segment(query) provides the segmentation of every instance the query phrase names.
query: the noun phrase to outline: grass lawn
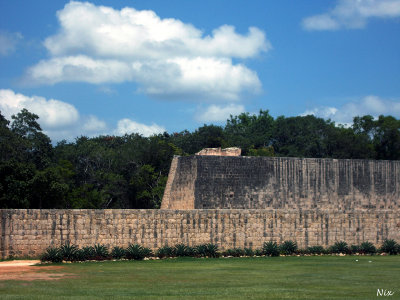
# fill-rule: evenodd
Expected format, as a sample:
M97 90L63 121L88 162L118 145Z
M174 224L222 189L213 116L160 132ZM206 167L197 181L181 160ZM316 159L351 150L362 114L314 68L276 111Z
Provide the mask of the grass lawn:
M31 281L16 281L12 280L0 281L0 299L134 299L138 298L143 299L377 299L381 298L400 299L400 256L347 256L343 257L329 256L320 257L287 257L198 259L192 258L149 261L88 262L84 263L62 264L64 268L50 271L56 273L60 272L74 274L74 277L48 281L39 280ZM377 288L391 290L396 293L389 297L377 297ZM40 271L41 265L36 267Z

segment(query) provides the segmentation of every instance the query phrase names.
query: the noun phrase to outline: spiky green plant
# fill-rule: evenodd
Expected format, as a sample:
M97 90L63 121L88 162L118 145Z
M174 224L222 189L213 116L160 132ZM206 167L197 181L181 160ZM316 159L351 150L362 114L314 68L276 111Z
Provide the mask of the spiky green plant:
M136 244L131 244L127 247L126 252L126 254L125 255L127 259L142 260L146 257L150 257L152 254L152 253L151 249L143 247L143 246Z
M62 257L63 260L68 261L74 261L78 260L77 254L78 250L78 248L76 245L70 244L70 242L69 241L60 247L60 253Z
M272 241L268 241L270 242L265 242L263 245L262 251L263 255L270 256L279 256L279 248L276 242Z
M54 247L50 247L48 248L47 248L45 253L40 257L40 260L43 262L55 262L53 263L61 262L63 259L61 254L59 248Z
M115 259L121 259L125 257L125 253L126 253L125 249L124 249L121 247L116 246L112 249L111 256Z
M95 251L93 246L86 246L81 249L82 255L85 261L86 260L94 260L95 258Z
M296 253L300 255L306 255L311 254L309 249L307 248L303 249L305 248L301 248L297 249Z
M261 256L265 255L263 251L263 249L257 249L254 251L254 255L257 256Z
M231 248L233 249L228 249L223 252L224 257L225 256L240 257L245 255L245 250L240 248Z
M176 257L175 256L175 249L172 247L166 246L164 246L160 248L156 251L156 256L160 258Z
M250 256L250 257L255 255L254 251L250 248L244 248L244 251L246 256Z
M174 248L175 255L178 257L190 256L194 256L194 248L190 247L183 244L176 244Z
M363 242L360 246L360 252L364 254L375 254L377 251L376 247L370 242Z
M350 250L347 243L343 241L339 241L337 242L329 248L329 252L334 254L341 253L345 254L350 253Z
M85 261L88 259L85 256L84 251L81 249L77 249L76 253L75 257L76 255L76 260L79 261Z
M95 258L97 260L104 260L109 258L110 256L107 246L101 244L97 244L94 246Z
M289 240L288 241L284 241L279 247L279 250L281 254L286 255L290 255L295 254L298 248L296 242Z
M394 254L400 253L400 246L395 240L391 239L386 239L383 243L380 249L383 252L387 253L391 255L396 255Z
M352 254L361 253L360 245L351 245L349 249L350 249L350 251Z
M325 248L324 250L323 246L317 245L313 246L311 246L307 248L308 252L310 253L308 254L324 254L325 252Z
M214 244L210 243L206 244L202 244L195 247L195 255L199 257L208 257L215 258L220 256L219 252L218 251L218 246Z

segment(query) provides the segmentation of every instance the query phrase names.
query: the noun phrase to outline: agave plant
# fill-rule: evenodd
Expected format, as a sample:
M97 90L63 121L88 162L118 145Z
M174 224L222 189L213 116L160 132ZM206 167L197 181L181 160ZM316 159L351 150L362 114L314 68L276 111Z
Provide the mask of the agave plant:
M254 251L254 255L257 256L263 256L264 254L263 249L257 249Z
M225 256L223 257L234 256L233 249L228 249L224 251L223 250L222 255Z
M167 246L162 246L164 247L159 248L156 253L156 256L160 258L174 257L175 255L175 249L171 247Z
M151 249L143 247L143 246L136 244L130 244L126 250L126 255L125 253L126 258L131 259L138 260L142 260L146 257L148 257L152 255L152 253Z
M187 246L183 244L177 244L176 246L175 244L174 250L175 254L177 257L192 256L194 255L194 248Z
M334 244L334 245L330 247L329 252L332 253L350 253L350 250L347 243L343 241L339 241Z
M250 248L244 248L244 251L246 256L250 256L250 257L255 255L254 251Z
M105 245L100 244L96 244L94 247L94 249L96 260L104 260L109 258L109 254L108 249Z
M218 246L214 244L210 243L206 244L202 244L195 247L195 255L199 257L213 257L211 258L219 257Z
M40 257L40 260L43 262L48 262L46 261L57 263L57 262L61 262L62 260L63 259L59 249L54 247L50 247L48 248L47 248L45 253Z
M231 248L233 249L228 249L225 251L223 253L224 256L228 256L237 257L244 256L245 254L245 250L240 248Z
M376 247L370 242L363 242L360 246L360 252L366 254L375 254L377 251Z
M279 248L276 242L272 241L268 241L270 242L266 242L263 244L262 253L263 255L270 256L279 256Z
M297 244L296 242L289 240L288 241L284 241L279 247L280 253L284 254L285 255L291 255L295 253L296 253L297 249L298 249Z
M94 260L95 258L95 252L94 247L90 246L86 246L81 249L82 256L84 259L82 260Z
M84 251L81 249L77 249L75 256L77 261L85 261L88 259L85 256Z
M116 246L112 249L111 256L115 259L121 259L125 257L125 249L124 249L120 247Z
M325 253L325 248L324 250L323 246L317 245L315 246L311 246L307 248L309 254L321 254Z
M400 252L400 246L397 242L392 239L386 239L383 243L380 250L383 252L387 253L391 255L394 255Z
M78 248L76 245L70 244L70 242L69 241L60 247L60 253L61 255L63 260L68 261L75 261L79 258L77 256Z
M361 253L360 245L351 245L350 247L350 251L352 254Z

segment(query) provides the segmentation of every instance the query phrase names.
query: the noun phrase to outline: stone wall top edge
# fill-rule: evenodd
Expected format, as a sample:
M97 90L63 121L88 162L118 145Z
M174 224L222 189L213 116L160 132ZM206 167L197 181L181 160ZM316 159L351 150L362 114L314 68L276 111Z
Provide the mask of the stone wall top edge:
M210 159L208 160L217 159L223 159L227 160L238 159L243 159L266 160L276 160L280 159L289 160L295 160L318 161L348 161L363 162L388 163L400 163L400 160L384 160L362 159L346 159L326 158L294 157L283 157L249 156L225 156L193 155L188 156L178 156L176 157L190 159L188 158L205 159Z
M104 213L115 214L144 213L148 214L171 213L219 213L223 214L246 213L278 212L282 213L303 213L310 212L333 213L343 213L347 214L356 213L368 213L372 214L381 213L400 213L400 209L367 209L345 210L323 209L281 209L268 208L264 209L190 209L186 210L164 209L0 209L0 212L9 213L48 213L52 214L67 213L87 214L88 213L100 214Z

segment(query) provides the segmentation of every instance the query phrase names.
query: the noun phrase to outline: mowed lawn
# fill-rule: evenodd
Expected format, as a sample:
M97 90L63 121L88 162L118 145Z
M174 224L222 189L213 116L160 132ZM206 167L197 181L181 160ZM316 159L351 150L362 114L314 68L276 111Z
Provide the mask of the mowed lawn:
M54 273L68 273L74 276L58 280L17 281L11 280L0 281L0 299L167 299L380 299L400 299L400 256L347 256L343 257L331 256L315 257L272 257L203 259L187 258L145 261L111 261L62 264L63 268L50 271ZM388 297L377 297L377 288L394 291L395 295ZM37 265L38 273L42 267Z

